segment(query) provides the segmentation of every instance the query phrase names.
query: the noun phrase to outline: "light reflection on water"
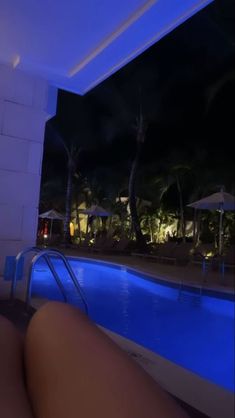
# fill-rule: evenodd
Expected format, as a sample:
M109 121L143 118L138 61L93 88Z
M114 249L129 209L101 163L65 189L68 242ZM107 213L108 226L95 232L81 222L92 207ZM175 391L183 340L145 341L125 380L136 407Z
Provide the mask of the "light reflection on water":
M143 279L133 273L96 263L71 260L71 265L87 299L89 310L89 315L95 322L148 348L153 351L209 380L230 390L234 389L234 302L206 296L202 296L199 303L195 304L195 295L188 292L181 299L177 289ZM50 272L45 272L45 266L41 261L34 272L33 287L33 292L50 299L61 300L61 295ZM53 264L61 277L69 298L69 302L82 307L81 301L77 294L71 281L61 262L57 260Z

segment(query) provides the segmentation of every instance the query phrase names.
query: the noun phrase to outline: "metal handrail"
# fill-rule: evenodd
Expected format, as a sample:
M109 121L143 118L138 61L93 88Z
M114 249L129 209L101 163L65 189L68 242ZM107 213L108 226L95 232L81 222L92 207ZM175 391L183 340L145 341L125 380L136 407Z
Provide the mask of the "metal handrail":
M68 301L65 289L53 265L53 264L50 259L49 255L47 253L42 255L46 262L61 292L65 303ZM31 266L30 268L29 275L31 274ZM31 295L31 289L30 291L30 297ZM33 261L35 257L31 260ZM32 261L31 264L32 266ZM39 254L41 254L40 252Z
M26 254L30 252L39 252L42 250L39 248L34 246L32 247L28 247L18 253L15 259L14 275L13 276L11 285L10 296L11 301L14 301L15 297L15 293L17 281L17 268L19 264L20 259Z
M34 267L36 263L40 258L44 257L47 263L53 274L58 286L64 290L63 286L60 280L58 275L55 270L53 264L51 263L50 256L55 256L61 258L69 274L78 293L81 298L83 303L85 307L86 314L88 314L88 306L84 296L82 290L72 269L63 253L58 250L52 249L48 249L39 252L41 253L35 255L32 260L28 277L26 296L26 308L28 309L30 305L31 296L32 282L32 275Z

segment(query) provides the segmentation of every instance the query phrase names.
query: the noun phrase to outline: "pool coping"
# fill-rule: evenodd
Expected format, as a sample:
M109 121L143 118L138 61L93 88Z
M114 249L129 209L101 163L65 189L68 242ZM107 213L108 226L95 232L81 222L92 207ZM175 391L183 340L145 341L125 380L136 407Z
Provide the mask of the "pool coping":
M193 292L198 294L198 290L200 290L200 294L204 296L209 296L214 297L220 299L224 299L232 301L235 301L235 294L234 290L228 289L221 290L213 288L205 284L187 283L183 282L180 278L170 278L160 274L155 275L147 272L140 268L132 267L126 265L121 263L101 260L99 259L86 257L74 256L68 256L69 259L79 260L90 263L95 264L106 266L111 266L116 269L128 272L129 273L134 274L143 279L173 288L180 290L188 291Z
M172 395L211 418L234 418L234 393L210 381L205 379L183 367L132 341L104 327L97 325L104 332L130 356L135 361L165 390Z

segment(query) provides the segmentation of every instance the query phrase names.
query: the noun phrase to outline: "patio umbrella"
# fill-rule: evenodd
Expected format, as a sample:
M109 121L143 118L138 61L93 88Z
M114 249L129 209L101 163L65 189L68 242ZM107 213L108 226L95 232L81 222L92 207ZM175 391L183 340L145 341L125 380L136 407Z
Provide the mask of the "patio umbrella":
M234 211L235 209L235 197L232 195L221 190L221 191L210 195L197 201L187 205L189 207L191 207L197 210L197 209L214 210L219 210L220 214L219 229L219 254L223 253L222 252L222 245L223 223L223 217L224 211Z
M88 215L87 221L86 234L87 236L88 232L89 216L105 217L112 216L112 213L107 211L107 210L100 206L96 205L92 205L90 208L82 209L79 210L79 213Z
M113 213L109 212L100 206L96 205L93 205L89 208L85 209L81 209L80 208L79 213L84 214L86 214L90 216L94 216L105 217L113 215L111 214Z
M55 220L62 220L62 222L65 218L64 215L60 214L60 213L53 209L46 212L39 214L39 218L45 219L49 219L51 220L50 231L50 238L51 238L53 222Z

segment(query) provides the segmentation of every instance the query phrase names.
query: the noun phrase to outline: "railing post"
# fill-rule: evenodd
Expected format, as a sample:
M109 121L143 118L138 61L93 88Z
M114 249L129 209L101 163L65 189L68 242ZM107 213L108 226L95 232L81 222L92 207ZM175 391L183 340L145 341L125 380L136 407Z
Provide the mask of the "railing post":
M29 247L25 249L18 253L15 259L14 275L13 276L11 285L10 296L10 300L13 302L15 298L15 293L17 281L17 270L19 263L20 259L25 255L30 252L40 252L41 250L37 247Z
M31 296L32 280L33 271L35 263L41 258L44 257L52 274L56 281L56 282L60 289L65 301L67 301L66 293L64 288L58 275L54 268L49 256L56 256L59 258L61 258L65 266L82 301L85 307L86 312L88 315L88 306L82 291L75 275L64 254L57 250L44 250L37 254L33 258L31 264L27 283L26 298L25 302L26 306L26 309L28 309L30 305Z

